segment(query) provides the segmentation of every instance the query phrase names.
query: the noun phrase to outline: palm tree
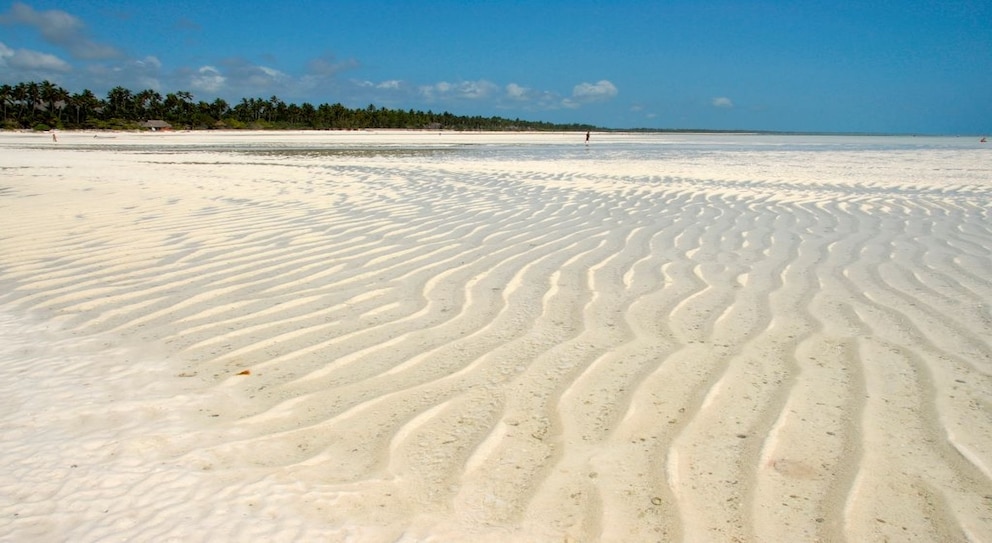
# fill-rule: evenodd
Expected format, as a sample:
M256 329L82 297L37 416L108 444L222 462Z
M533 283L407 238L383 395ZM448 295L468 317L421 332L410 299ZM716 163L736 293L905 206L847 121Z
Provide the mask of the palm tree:
M308 102L304 102L300 107L300 113L303 122L307 125L312 128L316 128L316 116L317 110L312 104Z
M224 100L220 98L217 98L210 104L209 109L210 116L219 121L229 114L230 109L228 103Z
M36 107L45 111L50 115L54 108L54 103L56 100L56 86L48 80L44 80L39 86L39 99Z
M180 119L183 124L189 125L191 122L193 107L193 94L188 91L179 91L175 94L179 101L178 106L181 112Z
M234 108L234 112L239 121L246 123L251 123L259 121L265 112L268 102L261 99L253 98L242 98L242 101Z
M13 87L8 84L0 85L0 107L2 107L2 119L0 123L5 123L7 120L7 112L8 104L13 105Z
M16 116L18 123L23 124L24 116L24 110L26 106L28 98L27 88L27 84L22 82L14 86L12 90L11 97L12 104L17 104L18 110Z
M85 89L80 93L72 96L71 101L76 110L76 123L78 127L85 121L96 114L102 105L101 101L90 89Z
M175 93L167 93L163 105L163 117L167 120L175 124L188 124L191 116L193 106L192 101L192 94L187 91L179 91Z
M274 95L268 101L267 120L271 122L276 121L285 120L286 114L286 104L276 96Z
M335 128L346 128L346 118L349 112L350 111L340 103L336 103L330 106L331 117Z
M117 86L110 90L107 95L107 101L108 105L105 115L111 118L130 119L130 114L134 109L134 97L131 91L121 86Z
M68 102L70 95L65 89L46 80L42 82L40 89L41 104L51 118L51 114L55 114L55 120L60 123L62 120L62 114Z
M33 125L37 110L40 106L41 98L41 88L39 84L35 82L29 82L26 86L26 106L28 106L28 116L26 120L28 121L28 126Z
M135 95L135 104L137 111L139 117L146 120L160 117L160 113L162 106L162 97L158 92L151 89L147 89L140 92Z
M179 116L180 113L179 106L180 101L178 97L175 93L167 93L163 103L164 115L164 119L178 124Z

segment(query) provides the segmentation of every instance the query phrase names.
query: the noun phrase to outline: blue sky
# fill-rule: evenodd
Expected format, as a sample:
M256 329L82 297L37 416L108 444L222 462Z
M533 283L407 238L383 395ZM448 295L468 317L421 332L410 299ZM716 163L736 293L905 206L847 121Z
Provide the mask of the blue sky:
M639 127L954 134L992 133L992 0L713 1L709 0L633 1L355 1L28 0L0 3L0 83L49 80L74 93L87 88L102 96L114 86L165 93L186 90L198 100L277 96L287 102L340 103L350 107L376 106L561 122L579 122L614 128Z

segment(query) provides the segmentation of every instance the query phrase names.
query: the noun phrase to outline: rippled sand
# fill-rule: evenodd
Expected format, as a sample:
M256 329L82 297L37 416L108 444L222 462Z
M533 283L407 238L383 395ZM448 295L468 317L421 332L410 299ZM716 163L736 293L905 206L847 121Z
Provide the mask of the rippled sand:
M65 135L55 145L40 135L0 134L0 438L0 532L14 540L89 540L624 541L992 541L992 148L955 142L884 147L869 139L794 138L595 135L587 148L576 134L541 135L402 133Z

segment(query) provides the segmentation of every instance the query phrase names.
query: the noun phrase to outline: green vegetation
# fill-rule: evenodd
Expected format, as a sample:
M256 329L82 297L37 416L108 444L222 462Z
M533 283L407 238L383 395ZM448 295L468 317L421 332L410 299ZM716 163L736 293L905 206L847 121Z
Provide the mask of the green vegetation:
M46 125L61 129L106 129L125 130L138 129L145 120L164 120L178 129L350 129L385 128L510 131L515 130L543 131L590 130L597 128L586 124L556 124L495 117L457 116L447 112L440 113L382 108L371 105L363 109L350 109L340 104L287 104L275 96L268 99L244 98L233 107L220 97L211 102L195 101L191 92L181 91L163 95L153 90L143 90L136 93L119 86L111 89L103 100L88 89L74 95L49 81L0 85L1 129L26 129Z

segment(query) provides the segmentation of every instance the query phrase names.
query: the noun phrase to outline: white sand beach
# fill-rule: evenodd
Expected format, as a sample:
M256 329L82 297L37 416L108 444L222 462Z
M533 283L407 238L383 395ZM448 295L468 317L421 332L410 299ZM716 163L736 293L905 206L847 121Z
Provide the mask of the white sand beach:
M875 138L794 136L593 134L588 147L582 134L463 134L443 132L62 133L0 133L0 541L600 541L771 542L992 541L992 149L973 138Z

